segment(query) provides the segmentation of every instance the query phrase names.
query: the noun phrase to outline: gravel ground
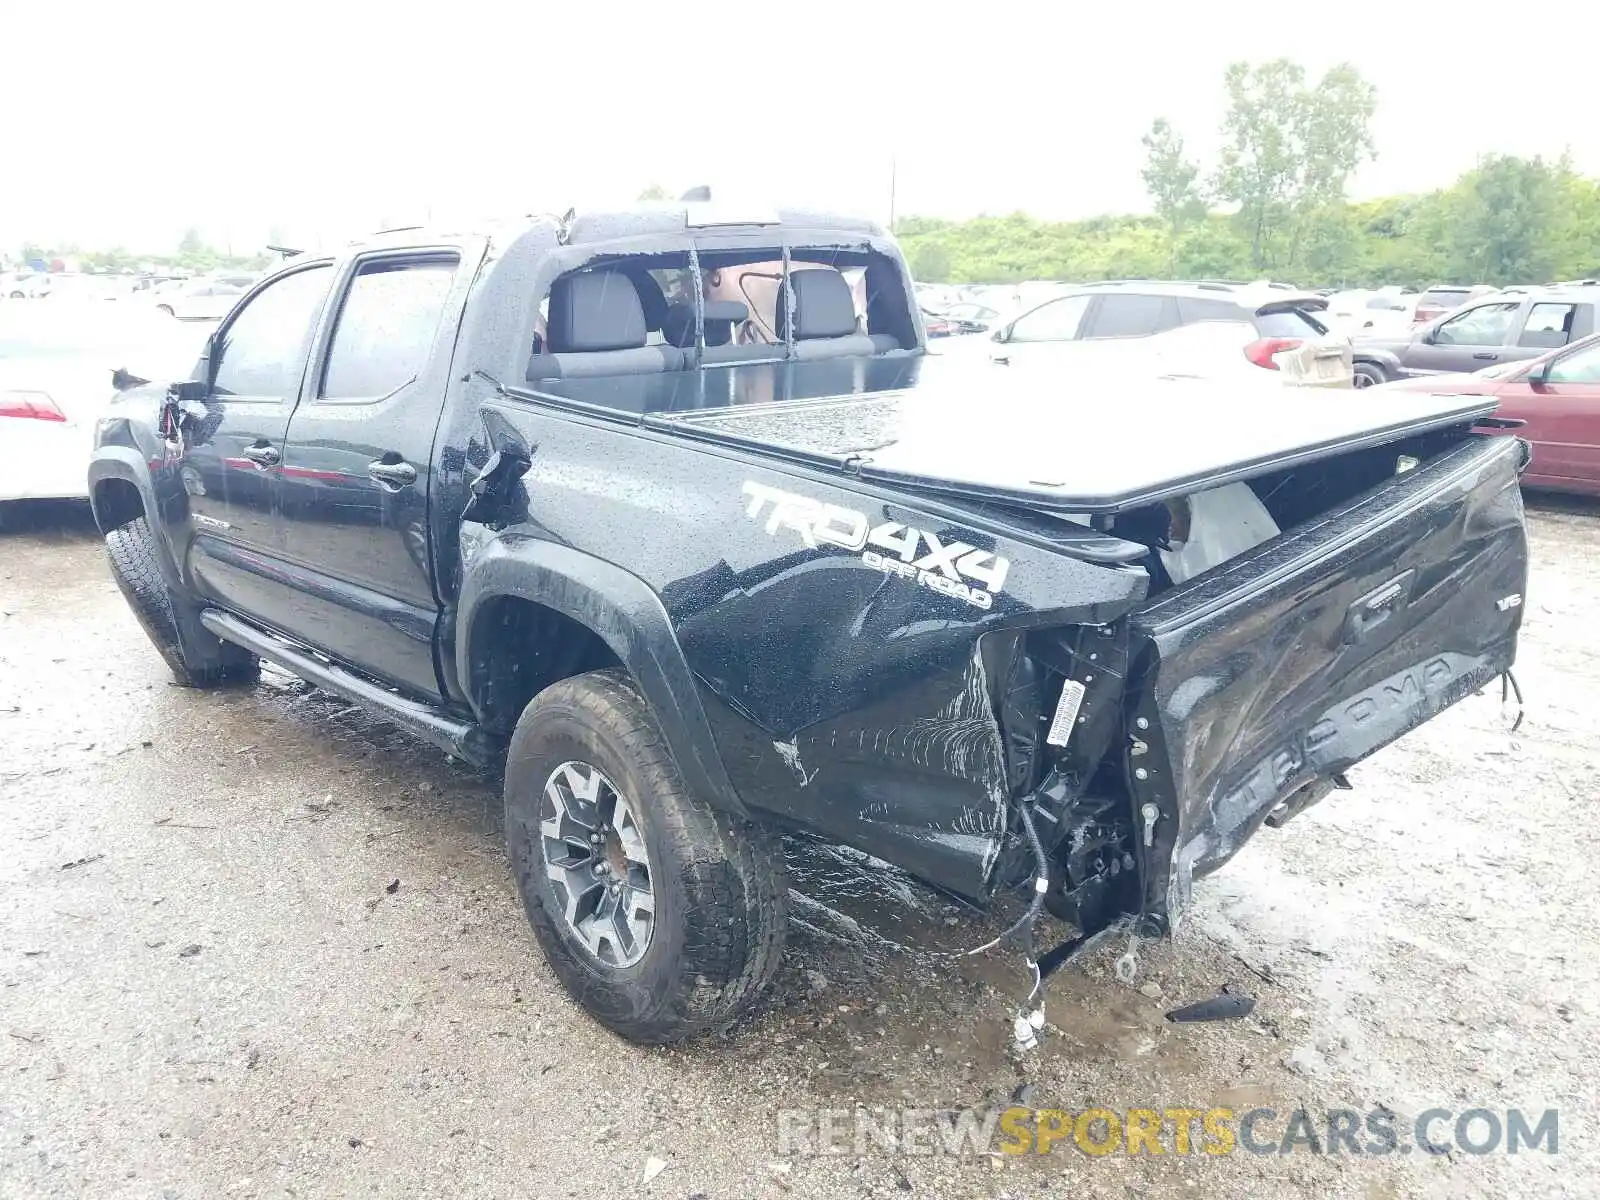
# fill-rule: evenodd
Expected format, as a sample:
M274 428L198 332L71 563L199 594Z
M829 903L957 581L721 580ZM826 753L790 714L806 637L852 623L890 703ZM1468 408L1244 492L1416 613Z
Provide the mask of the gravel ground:
M108 576L98 538L80 516L47 510L41 527L0 536L0 1036L0 1196L340 1196L344 1195L780 1197L1107 1195L1400 1196L1594 1194L1600 1158L1588 1136L1598 1088L1595 796L1600 789L1600 509L1545 504L1530 515L1535 561L1519 669L1528 717L1514 735L1495 694L1471 699L1351 773L1356 785L1278 831L1264 831L1227 869L1197 886L1197 910L1172 943L1143 943L1133 985L1115 978L1126 938L1104 945L1052 981L1045 1041L1024 1058L1011 1051L1010 1015L1026 985L1012 958L946 958L998 926L962 917L908 882L837 852L794 844L795 920L780 980L755 1015L726 1035L663 1051L622 1044L569 1003L538 955L502 856L493 787L340 702L273 672L255 689L203 695L172 687ZM1085 1155L1067 1143L1045 1156L784 1153L779 1110L988 1109L1016 1095L1038 1108L1389 1108L1400 1128L1425 1109L1561 1110L1559 1154ZM1252 1016L1216 1025L1170 1025L1163 1012L1225 985L1258 997Z

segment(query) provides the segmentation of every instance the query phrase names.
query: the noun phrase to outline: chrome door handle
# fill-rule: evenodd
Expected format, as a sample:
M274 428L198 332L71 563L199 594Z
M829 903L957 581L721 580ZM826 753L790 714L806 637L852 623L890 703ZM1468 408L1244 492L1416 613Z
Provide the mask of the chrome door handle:
M407 462L390 463L379 460L370 463L367 469L370 476L379 482L396 487L403 487L414 483L418 476L416 469Z
M271 445L251 445L242 450L242 456L262 467L268 467L276 465L280 460L281 456L279 451Z

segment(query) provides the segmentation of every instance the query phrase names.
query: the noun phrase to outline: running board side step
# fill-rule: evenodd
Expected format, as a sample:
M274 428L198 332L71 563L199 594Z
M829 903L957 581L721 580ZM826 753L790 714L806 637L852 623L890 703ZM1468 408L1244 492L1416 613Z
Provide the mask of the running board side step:
M487 767L496 757L492 746L479 727L447 715L429 705L397 695L386 688L345 669L323 661L238 618L216 609L205 609L199 617L204 627L221 639L240 646L298 676L317 687L372 710L393 723L451 755L479 767Z

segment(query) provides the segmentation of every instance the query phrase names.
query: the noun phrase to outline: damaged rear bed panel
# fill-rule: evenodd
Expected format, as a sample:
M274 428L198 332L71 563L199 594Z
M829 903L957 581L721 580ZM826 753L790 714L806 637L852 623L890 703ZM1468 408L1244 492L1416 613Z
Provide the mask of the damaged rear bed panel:
M1137 732L1125 766L1138 809L1154 803L1159 815L1145 835L1145 912L1171 921L1188 903L1190 880L1224 863L1273 809L1303 787L1318 786L1503 673L1513 662L1528 566L1517 473L1523 450L1513 439L1474 439L1165 596L1133 617Z

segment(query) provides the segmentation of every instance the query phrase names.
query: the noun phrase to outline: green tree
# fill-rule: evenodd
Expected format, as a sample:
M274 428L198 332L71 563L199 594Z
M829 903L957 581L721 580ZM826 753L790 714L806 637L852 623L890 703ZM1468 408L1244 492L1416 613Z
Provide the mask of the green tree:
M189 227L184 232L178 244L177 250L180 257L189 257L198 255L204 252L206 247L197 229Z
M1455 187L1451 248L1453 275L1463 281L1484 280L1505 283L1546 282L1559 266L1553 242L1558 207L1566 187L1567 164L1547 164L1540 158L1489 155Z
M950 281L953 265L953 257L949 249L941 240L925 239L918 243L908 256L908 266L914 279L929 282L946 282Z
M1274 262L1274 243L1288 230L1301 172L1301 162L1295 142L1304 94L1304 69L1286 59L1277 59L1257 67L1241 61L1228 66L1223 79L1228 104L1223 124L1225 142L1212 186L1219 199L1238 205L1238 220L1248 235L1252 268L1259 273Z
M1301 240L1331 205L1342 204L1350 174L1374 152L1369 125L1376 106L1376 90L1346 63L1332 68L1308 89L1302 67L1282 58L1255 67L1242 62L1229 65L1223 80L1228 104L1223 126L1225 142L1213 183L1217 196L1238 206L1238 219L1250 238L1252 269L1299 266Z
M669 194L660 184L652 184L644 189L637 197L638 202L657 202L671 199Z
M1184 140L1164 118L1157 118L1141 140L1147 155L1140 174L1156 213L1167 224L1169 266L1175 266L1179 239L1183 227L1205 215L1204 199L1199 186L1199 167L1185 157Z

